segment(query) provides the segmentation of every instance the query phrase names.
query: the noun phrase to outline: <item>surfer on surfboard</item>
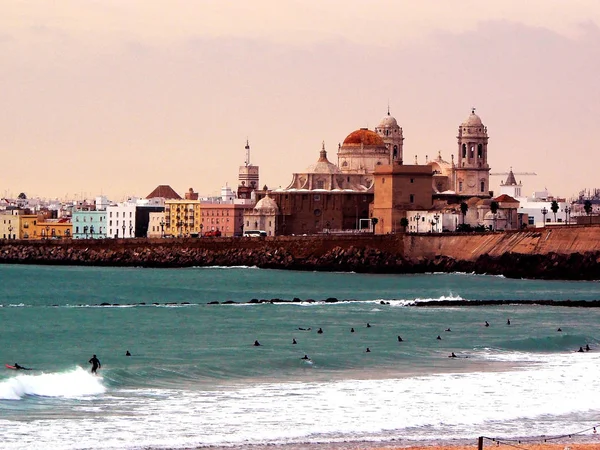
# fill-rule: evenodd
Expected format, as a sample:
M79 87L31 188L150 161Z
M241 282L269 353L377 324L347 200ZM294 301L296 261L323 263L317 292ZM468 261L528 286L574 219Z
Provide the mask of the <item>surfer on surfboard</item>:
M92 374L96 374L97 373L97 369L101 368L101 364L99 360L96 356L95 353L92 358L89 361L90 364L92 364L91 372Z

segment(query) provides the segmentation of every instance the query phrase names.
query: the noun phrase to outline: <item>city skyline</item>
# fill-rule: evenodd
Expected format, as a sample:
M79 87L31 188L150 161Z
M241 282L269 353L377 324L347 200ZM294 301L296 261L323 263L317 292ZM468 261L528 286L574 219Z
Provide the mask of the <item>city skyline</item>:
M0 118L0 147L4 157L0 191L52 198L85 193L90 197L103 194L117 200L130 195L144 197L159 184L169 184L181 195L191 186L202 195L211 195L227 184L236 187L238 166L244 163L246 138L250 141L253 163L260 166L260 186L287 187L293 175L317 161L323 140L330 161L336 163L337 146L349 133L363 126L373 129L390 108L404 132L404 160L407 164L437 157L439 150L446 161L457 151L457 128L475 106L490 134L489 161L492 172L536 172L538 177L522 179L526 194L547 187L552 194L569 198L582 189L597 187L595 169L600 163L595 125L600 117L600 92L594 79L600 65L600 5L593 1L532 1L524 5L518 1L460 2L427 1L416 5L407 2L375 1L366 6L360 1L314 3L296 1L162 2L120 1L85 2L66 0L59 4L13 2L0 19L0 56L4 62L0 77L3 107ZM497 195L502 177L492 177L489 184Z

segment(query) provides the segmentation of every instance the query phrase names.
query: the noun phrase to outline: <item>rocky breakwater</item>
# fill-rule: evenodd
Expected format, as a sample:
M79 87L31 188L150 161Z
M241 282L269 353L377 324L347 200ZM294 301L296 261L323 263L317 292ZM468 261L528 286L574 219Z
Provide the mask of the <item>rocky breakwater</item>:
M600 251L596 250L577 253L528 253L507 252L497 255L490 253L481 253L469 259L452 256L451 247L445 246L444 254L418 253L416 245L405 246L405 240L410 238L401 235L346 237L290 237L259 239L241 239L237 238L152 240L145 239L78 241L0 241L0 263L153 267L252 266L277 269L326 271L349 271L367 273L405 273L460 272L499 275L515 278L563 279L578 280L600 280ZM459 239L453 238L463 253L466 240L473 239L462 235ZM445 236L428 236L421 239L442 240Z

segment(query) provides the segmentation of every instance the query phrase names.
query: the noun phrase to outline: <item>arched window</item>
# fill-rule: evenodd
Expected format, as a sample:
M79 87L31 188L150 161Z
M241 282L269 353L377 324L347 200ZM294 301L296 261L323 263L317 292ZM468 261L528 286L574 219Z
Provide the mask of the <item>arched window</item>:
M485 182L483 181L481 181L481 192L483 193L485 190Z
M462 157L465 158L466 158L466 144L462 144Z
M483 156L483 151L482 144L478 144L478 150L477 154L478 158L482 158Z

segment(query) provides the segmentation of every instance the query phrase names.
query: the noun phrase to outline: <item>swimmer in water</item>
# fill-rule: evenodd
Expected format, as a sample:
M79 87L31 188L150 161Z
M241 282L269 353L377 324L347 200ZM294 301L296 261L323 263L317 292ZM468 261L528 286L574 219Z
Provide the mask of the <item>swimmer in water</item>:
M451 358L457 358L457 357L453 351L450 356L449 354L450 359Z

